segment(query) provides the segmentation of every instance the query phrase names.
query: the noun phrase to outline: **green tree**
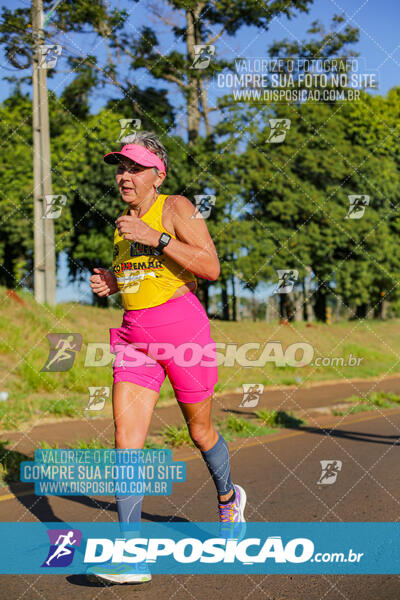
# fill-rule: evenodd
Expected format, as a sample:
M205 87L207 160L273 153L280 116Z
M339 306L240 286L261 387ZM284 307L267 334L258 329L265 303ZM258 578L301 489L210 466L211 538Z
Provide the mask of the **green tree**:
M291 123L284 142L280 144L268 143L270 131L268 123L264 128L254 124L248 146L242 157L242 174L247 198L252 207L252 215L265 225L268 238L275 248L269 260L275 269L295 269L299 271L299 282L312 273L312 299L317 319L325 320L328 296L337 295L353 312L354 317L365 317L369 306L379 315L382 290L395 301L398 297L397 285L399 258L397 239L398 219L397 212L398 165L395 160L394 143L398 130L395 120L398 110L398 93L390 92L389 108L385 99L362 94L361 102L338 104L322 104L308 103L299 107L281 105L274 110L274 116L290 119ZM371 205L366 207L364 216L360 219L347 218L350 195L370 196ZM268 121L268 114L261 120Z
M204 145L196 143L202 123L208 137L212 134L210 114L218 108L209 105L207 89L210 82L217 71L224 67L232 68L233 61L221 60L216 53L207 69L193 69L196 58L195 45L212 46L223 36L235 36L245 24L266 31L270 23L278 16L294 17L298 12L306 12L313 0L275 0L271 2L258 2L247 0L239 5L233 0L214 2L193 1L184 4L180 1L171 0L167 3L172 10L172 32L176 42L176 48L166 50L161 47L157 33L147 26L143 27L138 36L132 36L128 10L119 10L100 0L94 2L65 0L56 7L50 19L46 20L46 43L62 43L63 56L76 71L75 79L69 84L62 97L76 117L85 120L87 100L94 87L111 85L115 87L125 106L129 106L128 115L151 121L151 128L160 132L160 119L156 119L157 111L149 110L149 106L161 105L161 97L153 94L150 104L137 86L131 84L139 69L143 68L157 80L163 81L179 92L181 99L178 111L185 110L187 119L187 145L181 143L181 148L186 150L186 156L179 156L181 168L184 160L186 164L175 190L191 197L195 194L204 193L204 179L199 171L207 156L203 153ZM11 10L3 7L0 28L0 40L11 63L15 65L29 64L30 50L33 44L30 25L30 8ZM74 36L91 36L98 45L101 41L101 50L94 56L88 56L82 48L83 43L75 43L70 38ZM74 223L83 208L81 199L84 195L91 204L91 194L87 188L74 195ZM74 256L70 262L73 276L76 272L74 265L80 265L83 257ZM160 8L153 9L161 22L171 25ZM202 282L203 301L207 299L208 282ZM235 255L229 252L223 261L235 262ZM51 9L52 1L44 0L44 11ZM85 252L79 243L80 254L90 255L91 249ZM17 69L16 77L28 76ZM101 224L95 219L92 225ZM89 185L95 183L91 177Z
M0 175L2 184L0 190L0 205L1 209L0 232L0 280L1 284L14 289L19 286L23 277L31 274L32 264L32 224L33 220L32 205L32 156L31 149L32 139L31 116L31 103L29 97L17 91L0 105L0 133L2 141L1 148Z

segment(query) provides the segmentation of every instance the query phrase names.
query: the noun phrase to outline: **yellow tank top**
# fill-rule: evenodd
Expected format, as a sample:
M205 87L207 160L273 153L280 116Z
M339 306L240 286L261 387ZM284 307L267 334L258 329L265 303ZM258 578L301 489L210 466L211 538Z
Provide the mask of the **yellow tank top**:
M153 254L154 247L123 239L116 228L114 233L113 272L116 277L125 310L135 310L157 306L164 303L172 297L178 288L186 283L195 281L197 290L197 281L195 275L164 254L157 256ZM160 194L147 212L140 219L161 233L165 232L170 234L172 238L177 239L162 226L162 213L165 200L168 196ZM129 206L124 210L123 215L128 214Z

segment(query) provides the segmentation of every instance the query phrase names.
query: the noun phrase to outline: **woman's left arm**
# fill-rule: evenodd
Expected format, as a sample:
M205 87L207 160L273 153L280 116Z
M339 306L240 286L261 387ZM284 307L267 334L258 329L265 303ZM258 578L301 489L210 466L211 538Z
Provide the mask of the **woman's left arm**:
M217 279L220 273L220 265L217 253L212 239L209 233L205 220L198 212L190 201L183 196L175 196L170 197L171 205L169 208L177 239L172 238L162 252L182 266L201 278L214 281Z

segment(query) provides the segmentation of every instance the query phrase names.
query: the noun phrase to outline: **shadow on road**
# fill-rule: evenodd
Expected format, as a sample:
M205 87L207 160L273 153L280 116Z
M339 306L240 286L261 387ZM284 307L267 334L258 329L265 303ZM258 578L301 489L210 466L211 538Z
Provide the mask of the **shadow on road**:
M10 482L9 485L10 490L16 497L19 502L34 516L41 522L66 522L56 516L46 496L36 496L32 485L32 494L27 494L21 495L21 488L17 485ZM80 496L57 496L57 498L61 498L87 506L96 510L103 510L116 512L116 502L114 496L110 496L110 501L102 500L96 497ZM142 510L142 519L153 522L189 522L188 519L177 516L152 514Z
M364 442L388 445L400 445L400 435L386 435L374 433L361 432L348 430L343 430L335 428L323 428L304 426L299 428L299 431L303 431L309 433L345 439L349 439Z
M82 587L103 588L113 587L117 584L108 584L100 582L91 581L84 575L72 575L65 578L70 584ZM145 583L141 582L129 584L129 591L132 592L133 590L142 592L147 591L152 584L151 580L150 582ZM120 598L119 594L116 598Z

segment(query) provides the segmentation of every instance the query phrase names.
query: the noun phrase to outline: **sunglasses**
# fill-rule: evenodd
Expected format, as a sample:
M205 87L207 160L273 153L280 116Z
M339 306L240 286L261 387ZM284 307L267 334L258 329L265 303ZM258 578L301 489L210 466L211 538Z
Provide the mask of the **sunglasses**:
M125 165L121 162L118 166L117 171L118 174L122 174L126 171L130 174L132 174L140 172L148 168L150 168L134 163L129 165Z

